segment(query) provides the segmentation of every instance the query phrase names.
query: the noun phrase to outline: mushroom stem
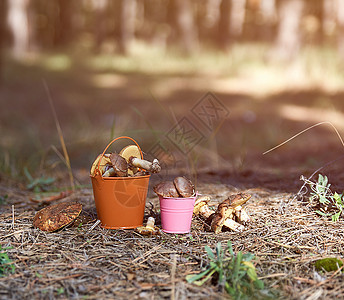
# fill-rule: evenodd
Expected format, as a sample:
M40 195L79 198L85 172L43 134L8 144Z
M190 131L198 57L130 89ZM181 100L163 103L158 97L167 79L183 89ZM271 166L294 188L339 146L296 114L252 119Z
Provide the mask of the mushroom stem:
M153 217L149 217L147 221L146 228L152 228L150 229L154 230L155 222L155 218Z
M235 214L239 221L245 223L245 222L249 222L251 220L249 216L243 207L239 205L235 209Z
M228 218L223 222L223 226L225 226L229 228L234 231L238 232L242 232L245 228L244 226L238 223L232 219Z
M136 157L130 157L129 159L129 163L131 166L141 168L153 173L159 173L161 170L161 168L158 160L156 159L153 160L153 162L145 161L147 160L140 159Z
M116 173L113 167L109 168L105 173L104 171L103 177L107 177L116 176Z
M208 196L202 196L196 200L193 212L195 215L199 215L205 219L207 219L214 213L213 209L212 211L208 205L209 200L210 202L210 197Z

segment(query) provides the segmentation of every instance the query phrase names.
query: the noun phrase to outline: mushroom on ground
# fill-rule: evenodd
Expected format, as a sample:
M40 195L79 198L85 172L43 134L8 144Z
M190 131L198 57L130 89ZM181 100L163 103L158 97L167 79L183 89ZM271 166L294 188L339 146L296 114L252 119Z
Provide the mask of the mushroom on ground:
M235 215L238 221L242 223L246 223L250 221L251 221L251 219L245 210L240 204L239 206L235 207Z
M210 197L208 196L202 196L197 199L196 199L194 207L193 214L198 215L204 218L204 219L208 219L213 213L214 215L214 211L209 208L208 203L210 201Z
M159 233L159 231L158 227L155 226L155 220L153 217L149 217L147 221L147 222L146 226L141 226L136 228L135 231L143 235L154 235L158 233Z
M240 205L240 206L246 203L251 197L251 195L249 194L241 193L237 193L239 194L231 195L224 201L228 201L229 205L234 208Z
M174 184L178 192L182 197L187 198L193 196L195 193L195 188L193 184L190 180L185 177L176 177L173 181Z
M233 219L235 214L240 212L240 217L243 211L246 213L241 206L248 201L252 195L239 193L231 196L227 199L220 203L215 213L211 217L211 229L216 233L220 233L224 225L226 227L238 232L244 230L244 226L234 220ZM238 219L241 220L242 216Z
M74 202L75 203L60 203L46 207L37 212L33 220L34 227L38 228L44 231L53 232L58 230L68 225L74 221L78 217L82 210L82 204Z

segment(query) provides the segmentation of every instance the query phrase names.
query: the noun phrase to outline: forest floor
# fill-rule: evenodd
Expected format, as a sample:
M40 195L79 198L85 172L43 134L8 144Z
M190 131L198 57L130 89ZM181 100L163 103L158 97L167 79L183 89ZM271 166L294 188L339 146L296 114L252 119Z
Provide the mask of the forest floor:
M215 251L216 243L221 242L223 247L230 241L235 252L254 253L257 276L264 281L266 291L262 298L272 295L281 299L334 299L343 297L342 276L341 271L323 272L315 270L314 261L324 257L344 258L343 217L337 223L318 215L309 204L309 194L296 197L302 186L301 175L308 177L316 171L328 176L332 191L342 192L344 188L342 166L344 148L330 124L322 124L266 155L261 154L308 127L320 122L329 121L341 132L343 128L343 92L340 87L341 78L330 75L322 83L321 69L295 77L297 66L272 68L250 64L237 66L224 56L194 60L167 59L164 66L161 58L154 64L147 58L143 63L141 57L123 58L101 57L83 60L60 55L51 55L20 64L9 60L4 67L0 98L1 159L0 164L0 244L15 267L14 272L0 278L0 298L41 299L65 298L170 299L220 299L227 297L215 279L198 286L187 282L185 276L203 271L209 262L205 245ZM45 233L32 226L32 219L37 211L48 204L43 198L49 195L28 190L30 180L25 169L41 183L49 176L55 179L48 187L53 195L71 189L52 112L47 100L50 93L69 154L77 190L73 193L52 203L78 200L87 212L95 214L95 205L88 171L94 159L115 136L129 135L137 140L147 156L157 156L165 163L162 174L151 177L144 220L153 212L159 213L158 200L151 187L161 180L183 174L193 179L200 194L209 195L214 206L231 194L243 192L253 195L247 204L247 211L252 220L241 233L226 231L215 235L201 218L193 217L190 234L160 234L146 238L131 230L108 230L95 225L95 220L78 227L71 226L53 233ZM208 97L222 109L209 127L200 110L206 107ZM179 148L174 129L193 129L190 141ZM155 145L164 145L163 154L154 152ZM214 111L207 111L207 116L214 115ZM303 68L309 70L310 61ZM122 147L122 142L112 148ZM43 82L48 86L48 94Z

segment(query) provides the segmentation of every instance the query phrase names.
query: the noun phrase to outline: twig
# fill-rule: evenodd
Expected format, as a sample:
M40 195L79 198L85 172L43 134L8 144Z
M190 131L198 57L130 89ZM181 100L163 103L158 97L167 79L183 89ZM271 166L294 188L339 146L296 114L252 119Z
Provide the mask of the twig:
M62 131L57 115L49 89L47 84L45 80L43 78L43 84L45 88L48 98L49 103L52 111L55 123L56 128L59 136L60 141L64 156L66 165L68 170L70 181L71 186L73 191L75 190L74 179L72 171L69 157L65 143Z
M177 255L175 254L173 254L173 261L171 269L171 281L172 285L171 292L171 300L175 300L175 275L176 271Z
M331 126L333 128L337 135L343 146L344 148L344 142L341 136L336 128L332 123L328 121L324 121L311 126L294 135L290 138L274 147L264 152L263 155L264 155L284 145L295 138L309 130L314 128L318 126L326 124Z
M38 199L30 198L30 201L37 203L47 202L51 202L63 199L72 194L74 192L72 191L63 191L58 194L59 195L54 195L47 198L41 199L40 200Z
M12 229L14 229L15 221L15 214L14 205L12 205L12 226L11 224Z
M99 220L97 220L88 231L89 232L93 230L101 221Z

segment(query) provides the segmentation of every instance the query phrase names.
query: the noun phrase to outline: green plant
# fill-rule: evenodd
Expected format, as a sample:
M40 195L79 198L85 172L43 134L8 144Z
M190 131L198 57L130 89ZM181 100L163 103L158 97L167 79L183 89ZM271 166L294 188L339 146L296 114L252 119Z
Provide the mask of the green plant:
M257 299L260 295L257 291L264 289L264 283L260 280L258 278L255 267L252 261L255 256L251 253L247 253L243 254L240 250L235 256L230 240L228 243L227 251L223 250L220 241L216 247L216 256L207 245L205 248L209 260L209 264L206 270L196 275L187 275L186 279L189 283L193 283L199 286L202 285L210 279L215 280L218 286L226 291L231 296L235 299L244 299L253 298ZM228 250L229 256L226 255Z
M35 192L39 192L46 191L48 190L50 185L55 181L55 178L51 177L46 177L42 176L38 178L33 178L32 176L26 167L24 169L24 173L26 177L29 182L26 187L30 190L32 190Z
M336 192L333 193L330 188L331 184L329 184L328 179L326 175L319 174L317 183L303 177L300 178L307 184L308 184L311 190L309 200L315 202L318 209L316 209L316 213L323 216L327 217L331 217L332 222L338 221L339 217L341 216L344 209L344 202L343 195Z
M56 291L58 296L59 295L60 295L64 294L65 291L63 287L59 287Z
M12 249L10 248L2 248L1 244L0 246L0 277L2 277L9 273L14 273L15 269L15 267L5 250Z

